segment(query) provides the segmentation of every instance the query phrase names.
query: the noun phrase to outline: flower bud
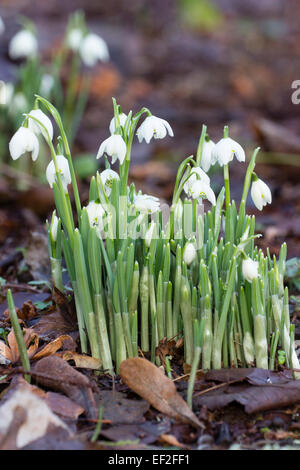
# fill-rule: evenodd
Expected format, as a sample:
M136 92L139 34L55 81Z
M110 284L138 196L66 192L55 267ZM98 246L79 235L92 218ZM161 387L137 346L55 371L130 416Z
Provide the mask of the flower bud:
M183 259L187 266L189 266L196 258L197 253L195 247L193 243L189 242L187 242L184 248L183 253Z
M248 282L252 283L252 281L258 277L258 262L253 260L249 258L243 260L242 265L242 270L243 276Z

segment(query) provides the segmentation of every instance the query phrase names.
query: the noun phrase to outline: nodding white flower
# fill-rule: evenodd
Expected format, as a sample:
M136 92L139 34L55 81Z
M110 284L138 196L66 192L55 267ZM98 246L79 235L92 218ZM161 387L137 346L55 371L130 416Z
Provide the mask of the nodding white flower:
M153 213L157 212L160 208L160 202L159 198L150 195L144 194L139 194L134 197L133 204L136 210L137 210L142 213Z
M103 208L101 204L95 201L90 201L86 208L88 214L89 222L91 227L96 227L97 231L97 234L100 235L100 233L103 229L104 227L103 218L105 214L105 210Z
M173 131L170 125L166 120L159 118L155 116L148 116L137 130L137 136L140 144L144 138L147 144L148 144L153 136L156 139L162 139L168 134L173 137L174 135Z
M53 76L49 74L44 74L41 79L40 88L40 94L44 97L49 97L54 86L55 82L55 80Z
M249 258L242 260L242 272L243 276L248 282L252 283L252 281L258 277L258 262L253 260Z
M58 217L56 216L56 212L54 211L52 215L52 218L50 228L50 234L52 238L53 241L56 242L57 238L58 220L59 221Z
M155 234L157 237L156 230L157 224L153 221L152 221L145 235L145 244L147 248L149 248L151 244L151 242Z
M190 189L190 193L193 199L207 199L212 205L216 205L216 198L214 192L210 186L209 184L202 182L204 181L198 180L193 183Z
M212 157L214 161L219 163L221 167L222 166L227 164L234 159L234 155L238 161L243 162L245 161L245 153L241 145L229 137L221 139L215 146L212 151Z
M190 242L187 242L184 248L183 253L183 259L187 266L189 266L196 258L197 253L194 244Z
M86 66L92 67L96 65L99 60L105 62L109 60L109 53L107 45L105 41L99 36L95 34L91 33L84 37L81 43L79 51L83 62Z
M124 127L126 122L127 116L125 113L120 113L119 116L120 126ZM116 129L115 123L115 119L114 116L111 120L109 128L109 130L112 135L114 134Z
M204 140L202 151L201 162L201 166L205 172L209 171L210 167L216 163L216 162L213 156L213 150L215 146L215 143L211 140Z
M191 171L190 177L184 185L184 190L186 194L194 199L208 199L214 206L216 203L216 198L214 193L210 186L210 179L208 175L199 167L194 167Z
M53 127L51 121L47 115L39 109L34 109L30 111L29 115L41 122L41 123L46 129L49 135L51 141L53 138ZM28 128L38 136L41 132L42 134L47 141L49 139L45 130L38 122L33 119L32 120L29 116L28 121Z
M188 196L191 196L190 190L195 182L199 181L209 185L210 183L210 179L208 175L199 167L193 167L191 171L190 175L183 188L185 192Z
M18 59L30 57L35 56L37 53L38 47L38 43L35 35L29 30L23 29L16 34L11 40L9 44L9 55L13 60Z
M77 28L73 28L68 32L66 42L68 47L74 52L79 50L83 37L83 33L81 29Z
M60 174L63 187L64 190L67 191L67 187L71 182L71 176L68 161L63 155L57 155L56 157L58 168ZM54 162L52 159L51 161L48 165L46 171L46 177L49 184L51 188L53 187L53 183L56 182L57 177Z
M104 188L105 192L107 195L108 196L110 196L113 182L114 179L119 180L120 180L118 173L110 169L103 170L100 174L101 181Z
M24 127L20 127L16 132L11 139L9 143L9 149L12 159L16 160L24 154L28 152L31 153L32 160L34 161L37 159L39 151L39 143L37 138L35 134L29 129Z
M0 17L0 34L3 34L5 30L5 25L1 16Z
M123 139L120 135L112 135L104 141L102 143L99 148L97 155L97 159L101 157L104 153L112 157L112 165L118 158L121 164L122 164L125 158L127 149L125 143Z
M262 180L257 178L257 179L253 181L251 189L251 196L254 203L257 208L257 209L261 211L263 207L267 204L271 204L272 200L272 197L270 189L267 184L262 181Z
M12 83L8 82L6 83L2 82L0 88L0 105L2 105L6 107L9 107L10 104L13 96L14 90L14 86Z

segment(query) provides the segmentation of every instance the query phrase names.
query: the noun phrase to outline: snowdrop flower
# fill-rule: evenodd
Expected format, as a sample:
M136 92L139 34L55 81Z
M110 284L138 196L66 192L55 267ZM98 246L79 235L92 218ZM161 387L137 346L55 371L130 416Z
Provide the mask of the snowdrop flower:
M251 191L251 196L254 203L257 208L257 209L261 211L263 207L267 204L271 204L272 200L272 197L270 189L262 180L256 177L256 179L253 178L254 180L252 184Z
M245 153L241 145L229 137L221 139L215 146L212 151L212 159L220 164L220 166L226 165L233 160L234 156L236 157L238 161L243 162L245 161Z
M5 25L1 16L0 17L0 35L4 33L5 29Z
M52 217L50 228L50 234L53 241L54 242L56 242L57 238L58 220L59 222L58 216L57 218L56 213L54 210Z
M258 262L253 260L249 258L242 260L242 272L243 276L248 282L252 283L252 281L258 277Z
M140 144L144 138L148 145L152 137L156 139L162 139L168 134L173 137L174 136L173 131L170 125L166 120L153 116L148 116L137 130L137 136Z
M60 174L63 187L64 191L67 192L67 187L71 182L71 176L68 161L63 155L57 155L56 157L58 168ZM53 183L56 182L56 172L54 162L52 159L51 161L47 167L46 172L46 177L49 184L51 188L53 187Z
M105 211L100 203L94 201L90 201L86 208L88 214L89 222L91 227L96 227L98 236L100 236L100 234L104 227L103 218L105 214Z
M200 181L204 183L209 185L210 183L210 179L208 175L199 167L193 167L191 171L190 175L188 179L184 185L184 189L185 193L189 196L191 196L190 191L192 187L195 182Z
M188 266L195 260L197 253L194 244L190 242L187 242L184 248L183 253L183 259L187 266Z
M134 197L133 206L134 204L135 209L143 213L153 213L157 212L160 208L160 203L159 198L150 195L144 194L139 194Z
M211 140L204 140L202 152L201 161L201 166L205 172L209 172L210 167L216 163L215 159L213 157L213 150L215 146L215 143Z
M124 127L126 122L127 116L125 113L121 113L120 115L119 113L119 118L120 124L123 128ZM113 135L115 132L116 129L115 122L114 116L111 120L109 128L110 133Z
M210 186L209 184L203 182L198 180L194 182L190 190L190 193L193 199L207 199L212 205L216 205L216 198L214 192Z
M40 94L45 97L49 97L52 90L54 86L55 82L55 80L53 76L49 74L44 74L41 79L40 90Z
M35 134L29 129L24 127L20 127L16 132L11 139L9 143L9 149L12 159L16 160L24 154L28 152L31 153L32 160L34 161L37 159L39 151L39 143L37 138Z
M99 148L97 155L97 159L101 157L104 153L112 157L112 165L118 158L121 164L122 164L125 158L127 149L125 143L123 139L120 135L112 135L104 141L102 143Z
M153 221L152 221L145 235L145 244L147 248L149 248L151 244L151 242L155 235L156 238L157 237L156 228L157 226L155 222Z
M51 140L53 139L53 127L51 121L48 116L39 109L34 109L30 111L29 115L39 120L41 123L46 129L48 133ZM45 130L38 122L33 119L32 120L29 116L28 121L28 128L38 136L41 132L42 134L47 141L49 139Z
M100 175L101 181L104 188L105 192L107 196L110 196L113 182L114 179L119 180L120 180L118 173L110 169L107 169L100 173Z
M78 51L80 47L81 42L83 38L83 33L81 29L77 28L72 28L68 33L66 43L67 41L67 46L74 52Z
M9 110L10 114L15 115L15 116L23 113L27 111L28 107L28 103L27 100L25 96L22 92L19 92L14 95L13 95L10 103L9 104Z
M92 67L96 65L99 60L105 62L109 60L109 53L107 45L105 41L99 36L95 34L91 33L86 36L81 43L79 51L83 62L86 66Z
M38 43L35 35L29 30L23 29L16 34L11 40L9 44L9 55L13 60L17 59L31 57L37 54L38 47Z
M186 194L194 199L208 199L214 206L216 203L216 198L214 193L210 186L210 179L206 173L202 169L198 167L194 167L191 171L190 177L184 185L184 190Z
M13 96L14 91L14 87L12 83L7 82L7 83L2 82L0 88L0 105L6 106L7 108L10 104Z

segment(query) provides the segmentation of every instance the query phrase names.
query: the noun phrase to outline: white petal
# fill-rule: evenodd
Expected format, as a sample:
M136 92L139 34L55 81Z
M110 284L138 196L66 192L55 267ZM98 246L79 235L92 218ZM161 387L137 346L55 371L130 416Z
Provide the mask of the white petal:
M37 40L33 33L25 29L18 32L11 40L9 46L9 54L12 59L16 59L33 56L37 54L38 45Z
M47 131L51 140L53 139L53 127L51 121L48 116L39 109L33 109L35 110L31 110L29 114L40 121L42 125L46 128ZM48 137L43 127L38 124L34 119L33 119L28 118L28 128L32 130L38 136L41 132L47 141Z
M19 157L27 152L32 152L32 160L36 160L39 150L39 143L37 138L33 132L29 129L24 127L20 127L16 132L12 138L9 143L9 149L12 159L15 160L19 158Z

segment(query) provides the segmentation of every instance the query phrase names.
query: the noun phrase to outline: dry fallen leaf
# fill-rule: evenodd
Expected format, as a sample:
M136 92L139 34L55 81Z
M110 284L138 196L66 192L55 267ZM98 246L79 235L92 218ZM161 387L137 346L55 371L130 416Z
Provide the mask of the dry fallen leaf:
M96 418L97 415L94 398L92 391L92 385L87 377L73 368L65 361L59 357L55 356L49 356L41 359L33 366L33 372L36 378L37 382L50 389L61 392L68 396L73 401L84 408L86 415L90 418Z
M68 335L62 335L52 341L35 354L33 358L36 359L41 359L41 358L55 354L59 349L61 349L65 342L71 345L74 345L74 342L72 338ZM71 350L70 353L72 353Z
M154 364L147 360L142 358L129 358L121 363L120 370L121 377L124 383L135 392L150 403L155 408L161 412L166 414L171 417L188 423L198 428L203 426L182 398L177 392L175 384L160 371Z
M8 360L13 363L17 363L20 359L20 355L15 335L13 330L11 330L7 337L8 346L4 341L0 341L0 355L4 356ZM32 329L28 329L24 328L23 330L24 340L29 358L32 358L36 351L38 347L38 336Z
M64 351L60 353L57 354L66 361L74 360L76 367L80 368L84 368L98 370L101 368L102 362L100 359L93 357L85 355L79 354L73 351Z
M1 449L21 448L41 437L45 435L50 427L62 428L68 432L68 427L56 416L52 412L45 402L39 398L26 387L20 386L7 401L6 400L0 408L0 443ZM8 433L10 438L8 443L7 437Z

